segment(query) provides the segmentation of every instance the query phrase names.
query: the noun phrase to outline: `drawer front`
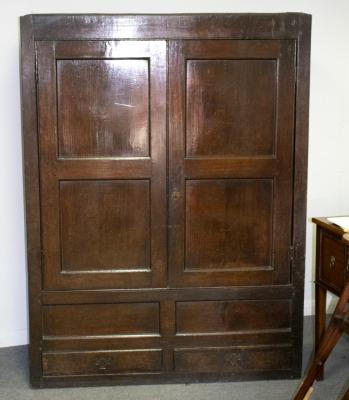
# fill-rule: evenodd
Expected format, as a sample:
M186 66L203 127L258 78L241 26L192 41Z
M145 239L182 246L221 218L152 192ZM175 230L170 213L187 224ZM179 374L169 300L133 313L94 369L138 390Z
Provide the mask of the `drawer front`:
M49 353L44 353L42 360L43 372L44 376L61 376L84 375L128 374L129 373L143 373L160 372L162 368L162 350L135 350L125 351L121 351L109 351L101 352L97 351L89 352Z
M345 245L337 239L330 236L325 233L322 233L321 250L321 254L319 274L319 279L337 291L341 291L344 285L345 267Z
M290 300L270 300L256 301L246 300L232 301L229 300L225 301L202 301L176 302L176 323L177 335L204 334L223 334L241 332L257 332L274 330L274 332L287 330L290 326L291 305Z
M174 357L175 363L175 372L213 373L231 373L244 371L289 370L292 368L292 348L289 346L279 346L281 347L243 348L245 349L227 348L185 349L176 349Z
M159 336L159 303L155 302L147 303L127 303L105 304L52 305L43 307L43 334L45 338L56 337L73 337L118 336L130 336L134 335L141 336Z

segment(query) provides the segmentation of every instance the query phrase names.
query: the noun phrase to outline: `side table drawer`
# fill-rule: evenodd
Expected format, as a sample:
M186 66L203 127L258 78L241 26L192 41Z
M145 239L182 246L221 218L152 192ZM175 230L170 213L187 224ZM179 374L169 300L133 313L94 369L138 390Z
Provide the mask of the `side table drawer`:
M320 255L320 267L318 272L319 274L319 280L332 287L336 292L340 292L344 286L344 281L346 269L346 252L345 245L339 240L329 235L322 231Z

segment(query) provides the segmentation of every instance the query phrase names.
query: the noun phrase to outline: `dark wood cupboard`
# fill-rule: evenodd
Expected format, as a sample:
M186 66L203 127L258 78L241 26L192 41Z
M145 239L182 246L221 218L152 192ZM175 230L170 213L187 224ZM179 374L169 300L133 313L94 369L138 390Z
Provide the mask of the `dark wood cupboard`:
M22 109L26 202L30 327L30 368L33 387L104 383L178 382L298 377L301 369L305 227L310 31L311 17L304 13L272 14L126 15L28 15L21 18L22 52Z

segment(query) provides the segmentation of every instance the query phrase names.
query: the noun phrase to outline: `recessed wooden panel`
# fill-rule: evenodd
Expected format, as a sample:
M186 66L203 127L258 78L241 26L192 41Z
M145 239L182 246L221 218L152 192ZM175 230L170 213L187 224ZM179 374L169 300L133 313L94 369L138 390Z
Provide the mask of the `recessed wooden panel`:
M286 329L290 327L290 304L289 300L244 301L225 301L202 301L176 302L176 322L177 334L210 334L214 333L217 334L231 332L271 330L275 330Z
M75 60L57 60L57 92L59 155L63 157L136 157L149 155L149 75L148 60L144 59L85 60L77 59Z
M271 179L206 179L204 180L186 180L186 205L185 212L186 218L185 245L186 269L204 269L208 270L223 269L261 267L271 266L272 232L273 184Z
M132 180L94 181L60 181L60 190L61 236L61 259L63 271L95 271L108 270L143 269L150 268L150 184L148 180Z
M66 305L61 305L45 306L43 309L43 333L46 337L50 336L59 337L111 335L124 335L159 334L159 304L154 302L148 303L128 303L106 304Z
M260 348L256 347L239 349L237 348L220 348L186 349L177 349L174 356L175 360L175 371L180 372L191 372L210 373L215 372L224 374L242 371L275 370L287 370L292 368L292 346L287 346L283 347Z
M46 353L43 354L43 372L45 376L90 375L120 374L127 373L139 373L160 371L162 368L162 350L132 350L128 351L124 351L110 351L104 352L94 351L90 352Z
M277 88L276 84L276 77L277 65L276 60L191 60L187 60L186 135L187 156L262 156L274 154L276 122L275 113Z

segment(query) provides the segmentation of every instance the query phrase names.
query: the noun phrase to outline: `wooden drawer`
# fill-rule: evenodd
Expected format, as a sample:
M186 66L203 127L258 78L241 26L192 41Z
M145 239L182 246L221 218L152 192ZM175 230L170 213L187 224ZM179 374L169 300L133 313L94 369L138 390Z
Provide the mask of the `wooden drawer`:
M335 237L322 232L321 240L320 259L320 267L318 271L319 276L319 280L323 282L332 288L339 293L342 289L344 285L344 282L346 266L345 259L346 261L345 253L346 249L344 243Z
M244 371L289 370L292 368L292 347L284 345L279 347L243 348L216 348L194 349L176 349L174 356L176 372L217 373L231 373Z
M63 376L86 375L126 374L129 373L148 373L161 371L162 367L162 350L121 350L119 351L94 351L54 353L43 353L42 364L44 376Z

